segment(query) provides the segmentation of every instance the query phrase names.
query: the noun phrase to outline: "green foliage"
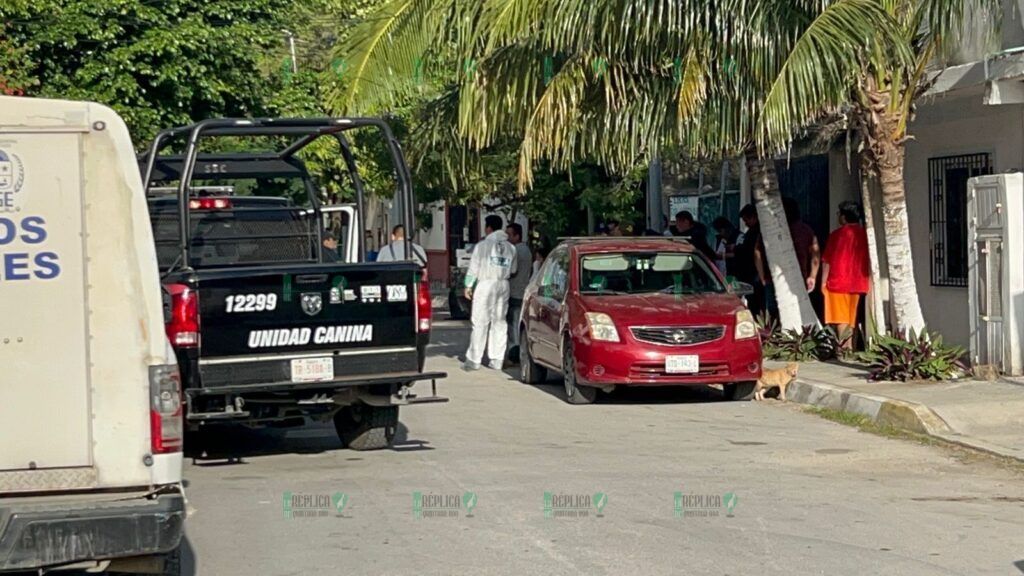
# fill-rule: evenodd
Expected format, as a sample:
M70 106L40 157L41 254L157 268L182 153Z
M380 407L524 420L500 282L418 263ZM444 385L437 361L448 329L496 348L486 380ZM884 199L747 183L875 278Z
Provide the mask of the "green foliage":
M114 107L126 121L137 144L147 141L161 128L210 117L259 115L266 112L266 99L276 86L260 73L266 52L282 43L281 29L292 4L286 0L167 0L158 3L146 0L9 0L0 4L0 20L5 22L0 43L0 73L12 69L26 95L97 101Z
M848 334L841 337L830 327L808 325L799 330L781 330L776 320L762 316L758 320L762 341L763 356L770 360L804 362L813 360L824 361L837 358L842 354L843 346L849 338Z
M871 380L901 381L920 380L942 380L959 377L968 374L968 369L962 360L966 352L961 347L944 345L940 335L924 333L917 335L912 331L908 334L880 336L875 340L871 349L860 354L860 359L869 365Z

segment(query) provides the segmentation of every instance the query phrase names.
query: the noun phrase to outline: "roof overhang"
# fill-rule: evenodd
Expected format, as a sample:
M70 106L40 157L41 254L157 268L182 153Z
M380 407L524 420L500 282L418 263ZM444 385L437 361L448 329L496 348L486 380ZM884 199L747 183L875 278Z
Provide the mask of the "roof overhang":
M989 105L1014 104L1024 104L1024 52L1014 50L983 60L942 69L932 76L932 85L924 96L936 96L981 87L985 89L984 104Z

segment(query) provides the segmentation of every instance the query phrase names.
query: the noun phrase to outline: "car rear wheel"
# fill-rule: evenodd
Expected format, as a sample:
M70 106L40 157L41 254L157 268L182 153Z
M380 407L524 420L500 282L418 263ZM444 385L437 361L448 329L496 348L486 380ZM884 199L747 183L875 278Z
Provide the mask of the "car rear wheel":
M730 400L745 401L753 400L757 382L755 381L749 381L723 385L723 391L726 399Z
M363 404L357 404L350 406L345 406L336 413L333 419L339 437L344 445L354 450L361 451L382 449L390 447L393 443L397 430L399 418L399 411L398 406L371 406Z
M573 344L570 338L566 337L564 341L563 346L563 357L562 368L565 390L568 402L572 404L589 404L595 401L598 390L592 387L582 385L578 385Z
M532 384L537 384L543 382L547 376L547 369L535 363L530 352L526 329L524 326L520 331L519 361L520 365L520 379L523 383Z

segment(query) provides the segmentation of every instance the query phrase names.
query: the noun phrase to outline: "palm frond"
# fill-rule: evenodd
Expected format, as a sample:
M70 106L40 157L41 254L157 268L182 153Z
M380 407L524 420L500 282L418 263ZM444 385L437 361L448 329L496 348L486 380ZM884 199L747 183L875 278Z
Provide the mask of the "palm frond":
M869 57L881 55L887 61L873 64L887 70L893 61L905 63L913 60L904 43L900 41L900 28L876 0L837 0L818 15L806 28L788 53L766 94L757 132L757 144L761 150L777 149L788 144L794 129L823 113L833 110L849 99L857 79L869 63ZM875 50L876 45L886 46L886 50Z
M335 52L336 71L343 78L340 86L328 95L329 106L338 113L350 114L363 113L392 103L415 87L424 72L427 56L450 38L451 30L445 28L444 23L453 13L459 12L464 3L457 0L391 0L356 28Z

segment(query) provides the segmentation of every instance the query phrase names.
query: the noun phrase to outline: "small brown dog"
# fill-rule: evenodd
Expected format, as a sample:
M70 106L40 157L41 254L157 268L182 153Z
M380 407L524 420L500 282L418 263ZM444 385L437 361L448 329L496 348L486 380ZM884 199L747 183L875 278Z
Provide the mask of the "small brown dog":
M797 378L799 368L799 364L795 363L790 363L781 369L764 369L761 377L757 382L755 390L755 400L764 400L766 390L772 388L779 387L779 400L786 401L786 387Z

